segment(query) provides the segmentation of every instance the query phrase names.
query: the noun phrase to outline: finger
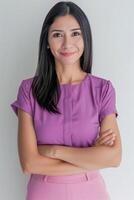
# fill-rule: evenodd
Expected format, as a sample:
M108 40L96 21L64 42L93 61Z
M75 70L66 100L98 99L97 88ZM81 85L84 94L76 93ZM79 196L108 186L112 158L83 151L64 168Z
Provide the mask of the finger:
M100 138L100 140L108 137L115 136L115 132L111 132L113 133L105 134L103 135L98 138L99 140Z
M113 139L109 140L103 143L103 144L107 144L105 145L113 143L115 140L116 139Z
M102 145L105 146L113 146L114 145L114 141L109 141L103 144L100 144L101 147Z
M114 132L110 133L108 132L111 132L111 128L110 130L104 131L109 133L105 133L104 135L98 137L95 142L97 143L95 144L102 142L103 144L104 140L105 138L105 142L106 141L110 140L108 139L112 140L110 139L115 137L115 133ZM113 137L112 138L112 136L113 136ZM110 138L109 139L109 137L110 137Z
M102 136L98 138L97 139L98 143L99 142L105 139L107 140L107 139L115 137L115 133L111 133L111 134L103 136L102 138Z
M100 132L104 134L107 133L112 133L113 131L113 129L107 129L107 130Z
M105 136L104 137L107 135L112 134L114 131L112 129L108 129L108 130L101 132L100 133L101 137Z
M95 143L95 146L112 146L114 143L114 141L109 141L111 142L103 143L105 144Z
M100 144L111 141L115 140L115 135L111 135L109 136L108 136L104 138L99 141L100 143Z
M111 136L105 138L101 140L100 139L100 144L101 144L111 141L115 140L115 136L113 136L109 137Z
M112 138L107 141L106 140L106 144L108 142L114 142L115 141L115 137L113 138Z
M116 133L112 132L113 133L109 132L107 132L109 133L106 133L100 136L100 138L104 138L108 136L110 136Z
M108 142L104 145L111 146L114 144L114 141L109 141L111 142Z

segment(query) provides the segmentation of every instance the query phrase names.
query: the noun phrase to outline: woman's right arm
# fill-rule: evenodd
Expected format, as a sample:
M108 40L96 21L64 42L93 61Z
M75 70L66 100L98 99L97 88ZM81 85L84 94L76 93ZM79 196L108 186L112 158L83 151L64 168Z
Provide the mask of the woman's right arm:
M29 174L33 173L37 174L48 175L68 175L81 173L87 171L86 169L80 168L76 166L58 159L49 158L40 154L38 150L37 142L36 137L35 131L34 129L32 117L26 112L21 109L18 109L18 150L21 167L24 173Z

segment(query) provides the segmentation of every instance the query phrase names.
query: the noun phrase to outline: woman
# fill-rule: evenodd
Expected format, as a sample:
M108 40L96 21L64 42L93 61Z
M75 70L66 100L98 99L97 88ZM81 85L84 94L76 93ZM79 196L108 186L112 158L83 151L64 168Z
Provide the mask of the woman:
M115 96L115 90L110 80L95 76L91 74L92 62L92 39L90 26L87 18L82 9L72 2L67 2L63 1L56 4L48 13L43 24L40 39L39 49L38 66L34 77L23 80L20 85L18 93L17 100L11 104L12 107L18 117L18 148L20 161L23 172L27 174L31 174L27 187L27 191L26 200L83 200L106 200L110 199L102 176L99 170L105 168L119 166L121 159L121 140L116 118L118 114L116 109Z

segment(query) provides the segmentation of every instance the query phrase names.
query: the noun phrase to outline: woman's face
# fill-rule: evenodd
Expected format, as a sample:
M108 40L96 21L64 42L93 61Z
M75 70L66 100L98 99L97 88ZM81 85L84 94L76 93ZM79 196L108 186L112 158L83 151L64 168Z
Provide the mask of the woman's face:
M56 62L62 64L62 65L73 64L79 61L80 58L83 53L84 49L84 43L81 30L79 24L76 19L73 16L69 15L65 15L67 16L63 16L56 18L52 25L50 26L48 34L48 43L51 51L54 57Z

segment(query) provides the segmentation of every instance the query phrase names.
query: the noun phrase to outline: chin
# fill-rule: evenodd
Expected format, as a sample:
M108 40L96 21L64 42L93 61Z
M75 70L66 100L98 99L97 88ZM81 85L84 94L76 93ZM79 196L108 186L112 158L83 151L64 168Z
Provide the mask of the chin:
M61 63L64 64L73 64L79 61L80 59L80 57L74 59L72 58L66 58L61 60Z

